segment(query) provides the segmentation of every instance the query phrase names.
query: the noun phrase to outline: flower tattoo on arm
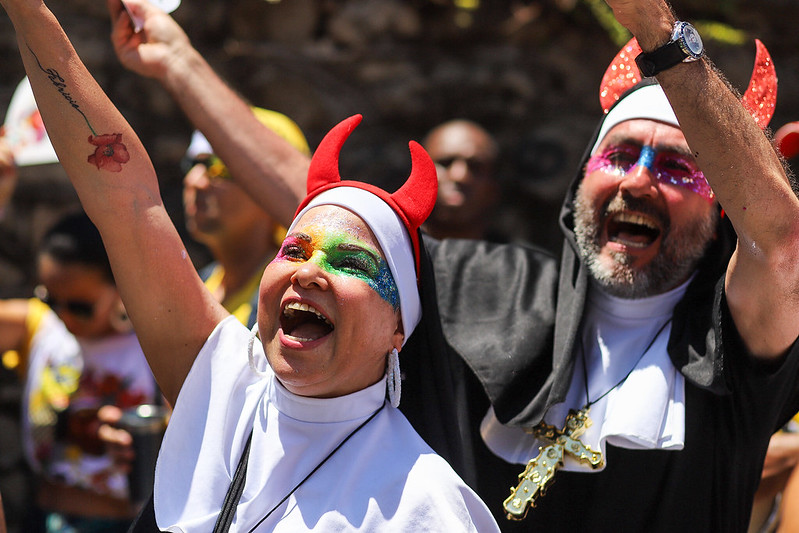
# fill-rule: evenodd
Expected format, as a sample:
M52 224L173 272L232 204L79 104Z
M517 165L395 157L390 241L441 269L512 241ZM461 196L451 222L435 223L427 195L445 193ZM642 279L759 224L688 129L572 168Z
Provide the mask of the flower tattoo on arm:
M122 142L122 134L106 134L97 136L89 136L88 141L97 147L94 153L88 156L88 162L95 165L99 169L105 169L114 172L120 172L122 169L122 164L127 162L130 156L125 146Z
M46 69L42 66L34 52L28 47L38 66L71 107L81 114L91 133L87 142L96 147L94 153L88 156L88 163L94 165L99 169L107 170L111 172L121 172L123 164L129 162L130 156L126 146L122 143L122 133L104 134L98 135L80 106L67 90L67 84L57 70L50 68Z

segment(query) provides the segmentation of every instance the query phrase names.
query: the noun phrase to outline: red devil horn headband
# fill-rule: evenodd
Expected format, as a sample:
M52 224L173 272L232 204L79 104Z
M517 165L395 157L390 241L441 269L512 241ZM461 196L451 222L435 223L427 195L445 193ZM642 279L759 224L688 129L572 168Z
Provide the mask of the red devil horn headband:
M634 37L624 45L614 58L606 70L601 82L599 97L603 111L606 115L612 106L618 101L625 92L641 81L642 77L636 63L635 59L642 51L636 39Z
M742 98L742 103L760 127L765 128L772 117L775 109L777 88L777 78L772 59L763 43L756 39L756 56L753 71L748 88ZM642 77L635 62L636 56L641 53L641 49L636 39L632 38L618 53L608 67L603 77L600 87L600 102L606 114L625 92L641 81Z
M418 273L419 261L419 250L418 229L430 214L436 202L438 181L435 165L425 150L417 143L412 140L409 144L412 161L412 169L409 177L399 190L391 194L371 184L356 181L342 180L339 173L339 154L344 143L362 119L362 115L354 115L342 121L327 133L320 143L312 158L309 169L307 183L307 196L298 209L297 214L315 197L322 192L340 186L354 187L365 190L377 196L389 205L398 215L407 229L414 248L414 254Z
M742 98L742 103L762 129L768 125L774 113L776 103L777 87L777 78L772 59L765 46L760 40L755 39L756 47L756 56L752 74L749 85Z

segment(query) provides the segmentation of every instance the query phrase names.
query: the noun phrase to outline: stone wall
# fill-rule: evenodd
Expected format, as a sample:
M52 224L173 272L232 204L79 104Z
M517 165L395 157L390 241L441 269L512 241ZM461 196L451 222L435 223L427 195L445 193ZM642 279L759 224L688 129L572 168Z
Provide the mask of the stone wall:
M599 115L597 86L608 61L618 49L593 13L594 0L186 0L174 15L204 55L229 83L254 104L284 112L300 123L313 147L332 124L353 113L363 113L366 118L342 153L342 175L388 185L402 179L409 170L407 139L420 139L429 128L446 119L460 117L474 119L496 135L503 151L502 177L507 195L496 224L514 239L528 240L556 250L561 241L555 221L561 198ZM179 162L192 128L158 84L122 70L108 41L109 23L103 0L71 0L67 2L50 2L87 65L143 139L159 172L167 204L181 228ZM718 20L746 32L746 44L731 46L707 38L709 51L737 87L746 87L755 50L750 37L759 36L772 51L780 78L780 99L773 125L799 119L799 63L796 22L799 18L799 3L789 0L674 0L677 11L688 20ZM25 292L29 284L30 245L56 213L76 201L58 166L25 169L12 212L0 226L0 295ZM4 109L23 73L10 23L0 16L0 109ZM199 263L205 258L200 248L190 247Z

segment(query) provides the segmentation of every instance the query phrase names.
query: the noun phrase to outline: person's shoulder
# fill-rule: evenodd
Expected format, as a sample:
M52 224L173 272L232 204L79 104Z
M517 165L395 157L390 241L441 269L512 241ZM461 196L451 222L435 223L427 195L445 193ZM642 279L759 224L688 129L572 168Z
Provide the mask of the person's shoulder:
M482 291L495 287L498 291L511 286L516 291L529 286L542 288L547 286L556 287L559 269L559 262L551 252L535 245L524 243L498 243L476 240L445 239L437 242L435 248L429 253L437 285L441 291L459 290L474 284Z
M248 348L251 332L232 315L227 316L213 330L200 350L192 366L190 374L196 374L195 369L204 369L203 373L212 372L221 380L221 376L227 376L232 380L248 366ZM257 360L258 357L260 342L253 342L253 349Z
M446 460L436 453L418 433L399 409L386 407L386 414L392 426L392 438L389 446L394 448L390 454L400 462L407 459L412 465L411 470L425 477L431 477L431 483L435 484L441 482L451 485L454 481L456 485L464 484Z
M207 339L206 344L217 344L222 345L248 343L251 335L251 331L232 315L228 315L227 317L218 323Z
M391 438L385 444L384 452L391 457L392 467L385 472L383 477L387 489L394 491L401 485L401 502L394 518L396 523L406 524L405 530L446 531L498 531L491 513L473 490L467 485L446 460L435 452L412 427L403 414L395 408L387 408L386 417L391 425Z
M451 238L439 240L425 235L424 240L425 245L433 261L452 261L499 256L505 259L514 257L516 261L529 262L543 266L557 265L557 258L552 252L534 244L525 242L498 242L485 240L457 239Z
M417 501L413 514L418 523L424 523L427 531L477 531L482 532L499 531L495 520L483 500L467 485L441 456L432 453L420 455L419 459L409 473L406 482L406 493L413 494Z

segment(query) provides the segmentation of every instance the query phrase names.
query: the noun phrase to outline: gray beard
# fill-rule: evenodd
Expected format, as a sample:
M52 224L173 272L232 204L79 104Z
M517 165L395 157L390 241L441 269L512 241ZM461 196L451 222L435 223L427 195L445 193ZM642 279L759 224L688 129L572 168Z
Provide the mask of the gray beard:
M709 216L689 221L680 228L669 225L668 215L656 212L647 202L633 198L616 196L603 206L601 215L584 197L580 186L575 197L574 230L579 253L591 276L605 291L614 296L631 299L642 298L664 293L680 285L691 275L715 235L719 215L714 208ZM603 263L600 259L600 240L601 222L612 213L623 208L644 212L661 220L664 229L660 251L652 261L642 268L636 269L631 266L633 259L630 255L618 252L612 254L612 264Z

